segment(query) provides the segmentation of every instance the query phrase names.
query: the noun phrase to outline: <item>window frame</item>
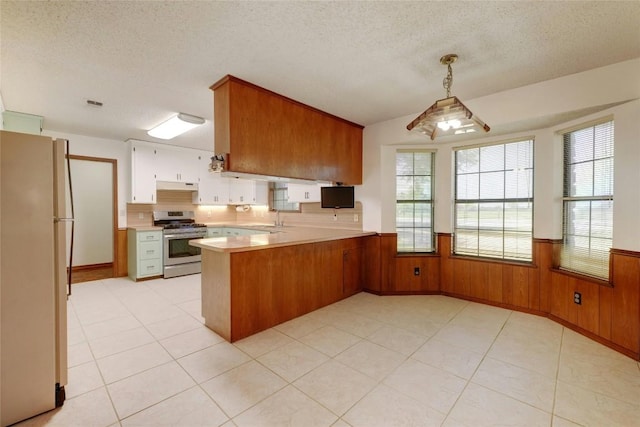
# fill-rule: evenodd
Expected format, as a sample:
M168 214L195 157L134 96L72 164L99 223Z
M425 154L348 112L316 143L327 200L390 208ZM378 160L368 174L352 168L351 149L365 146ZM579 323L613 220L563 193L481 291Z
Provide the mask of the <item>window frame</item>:
M395 160L394 164L395 174L395 229L397 238L396 247L396 252L401 255L424 254L432 254L436 252L436 242L434 228L434 201L435 179L435 150L429 149L404 148L395 150ZM431 198L425 199L415 199L415 197L410 199L398 199L398 176L407 177L429 177L430 181L429 192ZM430 163L429 168L430 174L426 175L415 175L415 165L411 175L398 175L398 153L428 153L430 156ZM413 204L414 217L413 226L410 227L398 225L398 207ZM415 208L417 204L428 204L429 208L430 227L416 227L415 216ZM429 246L423 249L416 250L416 230L429 230L428 242ZM406 246L400 247L402 240L400 236L400 230L410 230L413 242L409 251Z
M482 144L463 146L454 148L453 171L454 178L452 255L456 256L490 260L500 262L533 264L533 242L534 206L535 136L524 136L519 138ZM527 166L523 168L507 169L507 145L526 143L530 144L529 159ZM522 171L526 172L526 183L529 195L525 197L507 197L507 172L514 172L518 175ZM501 169L482 170L481 153L483 148L502 146L503 157ZM482 175L502 173L502 191L503 197L483 197ZM501 214L499 218L502 224L499 228L490 229L485 226L483 237L482 213L487 214L488 210L482 210L480 206L492 204L496 206L501 205ZM506 226L508 210L506 206L511 204L516 213L516 228L520 227L519 209L519 204L526 204L525 220L528 215L529 230L521 231ZM478 171L459 172L459 166L458 157L463 151L478 150ZM473 175L477 176L477 193L476 197L459 198L459 181L461 176L469 177ZM520 245L515 243L516 251L511 253L506 252L505 237L506 232L512 233L516 243L523 236L527 241L528 250L521 251L517 249ZM477 214L474 226L468 225L462 225L459 215L461 206L473 208L475 204ZM476 248L473 252L469 246L462 248L459 242L463 230L470 232L476 231ZM485 239L502 239L500 250L492 250L481 245L481 236ZM516 192L521 191L516 186Z
M612 115L556 132L560 135L562 142L562 169L563 173L562 196L562 242L558 258L558 269L564 272L601 281L609 282L611 273L610 263L611 259L610 251L613 246L613 207L615 195L614 181L615 165L615 123ZM586 160L581 160L568 163L569 135L591 129L591 141L592 155ZM571 187L576 181L568 176L569 166L590 164L592 172L591 195L571 195ZM609 207L606 211L610 218L610 231L607 237L595 236L593 218L593 203L609 202ZM580 235L575 224L570 228L568 224L569 210L575 211L575 208L570 208L571 204L588 203L588 232ZM601 194L595 195L597 184L595 162L610 159L610 167L607 171L610 178L608 185L611 191L607 194ZM609 126L606 130L611 137L605 142L610 145L611 155L606 157L597 157L595 153L596 147L596 128L603 125ZM568 242L572 239L588 240L587 249L576 250L576 245ZM609 244L605 250L596 250L592 242L595 238L601 241L606 240ZM580 260L583 251L587 251L587 256L584 260ZM591 256L593 252L598 252L599 256ZM575 231L569 234L569 228Z

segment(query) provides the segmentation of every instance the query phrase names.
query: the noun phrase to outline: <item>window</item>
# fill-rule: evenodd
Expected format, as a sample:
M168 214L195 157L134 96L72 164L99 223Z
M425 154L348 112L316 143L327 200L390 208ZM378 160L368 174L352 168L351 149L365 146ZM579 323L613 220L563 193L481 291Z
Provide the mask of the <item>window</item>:
M396 154L396 218L397 248L398 252L432 252L434 248L433 227L433 203L432 199L433 187L433 169L434 156L432 152L416 150L399 150Z
M455 152L455 203L454 254L525 261L532 261L533 177L533 140L524 140L516 142L471 148L460 149Z
M609 280L609 254L612 243L612 237L614 129L613 121L602 123L569 132L563 134L564 150L563 241L560 257L560 268Z
M288 202L287 184L278 182L269 182L270 208L271 210L286 211L290 211L299 212L300 210L299 203L292 203Z

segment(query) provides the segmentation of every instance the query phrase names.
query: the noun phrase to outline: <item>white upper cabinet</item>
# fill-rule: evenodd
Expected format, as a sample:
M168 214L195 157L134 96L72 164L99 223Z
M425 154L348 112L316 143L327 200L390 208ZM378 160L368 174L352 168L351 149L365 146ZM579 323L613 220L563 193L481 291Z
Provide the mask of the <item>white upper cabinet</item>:
M268 183L264 181L256 181L244 179L222 177L220 173L209 172L209 165L212 152L171 146L144 141L129 140L131 152L131 203L156 203L157 181L193 183L198 183L198 191L193 192L192 203L202 205L255 204L268 205Z
M259 204L264 205L268 204L268 182L264 181L256 181L238 178L229 178L229 204Z
M250 204L254 202L255 198L255 181L238 178L230 178L229 183L229 204Z
M261 205L268 205L269 203L268 196L269 198L269 183L266 181L255 181L255 195L254 204Z
M183 182L194 183L198 182L199 175L200 159L202 151L192 149L176 147L170 147L160 147L156 148L157 154L157 181Z
M317 184L304 184L288 183L287 186L288 202L308 203L321 201L321 187L325 185Z
M208 157L202 156L203 157L200 161L199 172L200 174L198 187L198 191L193 194L193 203L204 205L225 205L229 204L229 179L221 176L221 174L217 172L208 172L208 166L212 153Z
M151 146L143 143L131 142L131 192L130 203L156 203L156 150Z

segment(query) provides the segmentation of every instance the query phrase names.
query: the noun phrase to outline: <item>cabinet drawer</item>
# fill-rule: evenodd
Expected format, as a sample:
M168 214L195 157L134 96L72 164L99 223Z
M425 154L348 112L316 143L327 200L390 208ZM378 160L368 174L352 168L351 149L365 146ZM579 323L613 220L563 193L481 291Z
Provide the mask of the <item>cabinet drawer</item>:
M138 277L143 277L153 275L157 275L161 274L162 268L162 263L161 259L151 259L147 260L139 260L139 268Z
M160 231L143 231L141 232L137 232L138 239L138 243L139 242L160 241L162 237L162 232Z
M162 247L160 243L156 241L146 241L144 242L140 242L139 247L139 253L138 255L140 260L157 259L162 258Z
M223 229L219 227L213 228L214 227L209 227L207 230L207 237L215 237L222 236L223 233L222 232Z

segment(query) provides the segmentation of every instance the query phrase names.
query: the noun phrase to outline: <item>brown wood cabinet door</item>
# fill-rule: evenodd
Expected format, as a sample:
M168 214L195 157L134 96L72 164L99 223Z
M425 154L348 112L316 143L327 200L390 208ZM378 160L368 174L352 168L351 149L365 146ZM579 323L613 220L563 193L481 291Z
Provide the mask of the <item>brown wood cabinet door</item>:
M227 160L226 169L233 172L337 182L353 185L362 185L362 140L363 126L345 120L231 76L227 76L211 87L214 91L215 137L214 150L216 154L225 155Z
M362 289L363 267L363 249L360 247L343 250L343 295L348 296L357 293Z

